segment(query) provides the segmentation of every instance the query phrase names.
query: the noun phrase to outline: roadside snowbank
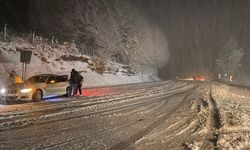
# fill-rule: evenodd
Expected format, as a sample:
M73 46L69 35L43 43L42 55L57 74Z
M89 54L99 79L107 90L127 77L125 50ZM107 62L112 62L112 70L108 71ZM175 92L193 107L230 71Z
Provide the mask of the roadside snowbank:
M231 87L226 85L220 84L216 85L213 85L212 92L213 98L216 99L218 105L221 118L220 117L221 122L221 126L220 131L221 135L219 136L218 141L219 148L224 149L242 149L249 148L250 138L250 132L249 134L250 128L250 114L249 110L250 104L249 91L241 88L235 87Z

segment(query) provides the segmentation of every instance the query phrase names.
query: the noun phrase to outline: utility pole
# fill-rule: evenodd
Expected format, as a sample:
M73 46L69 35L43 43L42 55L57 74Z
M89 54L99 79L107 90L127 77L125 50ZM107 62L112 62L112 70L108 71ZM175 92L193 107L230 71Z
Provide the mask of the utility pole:
M4 29L4 37L3 37L5 41L7 38L7 24L5 24Z

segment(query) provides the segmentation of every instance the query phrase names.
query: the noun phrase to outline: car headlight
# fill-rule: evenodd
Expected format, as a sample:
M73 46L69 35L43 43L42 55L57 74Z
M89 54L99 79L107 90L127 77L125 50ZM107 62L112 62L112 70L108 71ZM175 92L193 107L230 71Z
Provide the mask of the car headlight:
M19 90L22 92L20 93L28 93L32 91L32 89L30 88L26 89Z
M6 91L6 89L1 89L0 92L2 94L4 94Z

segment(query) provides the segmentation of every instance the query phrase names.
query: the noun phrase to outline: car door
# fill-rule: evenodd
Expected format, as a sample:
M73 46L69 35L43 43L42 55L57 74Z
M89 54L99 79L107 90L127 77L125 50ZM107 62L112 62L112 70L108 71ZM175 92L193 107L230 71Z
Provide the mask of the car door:
M47 77L45 76L40 75L42 76L37 75L39 76L35 76L26 81L27 84L32 87L36 89L42 89L43 90L46 86L46 81Z
M68 76L66 75L62 76L55 76L49 77L48 81L47 79L46 89L45 87L46 95L48 97L53 97L57 96L64 95L66 94L66 90L69 85L68 84Z
M47 76L39 75L31 77L28 79L24 81L26 82L24 82L27 88L37 89L41 89L43 93L44 91L45 86L46 88L46 82Z

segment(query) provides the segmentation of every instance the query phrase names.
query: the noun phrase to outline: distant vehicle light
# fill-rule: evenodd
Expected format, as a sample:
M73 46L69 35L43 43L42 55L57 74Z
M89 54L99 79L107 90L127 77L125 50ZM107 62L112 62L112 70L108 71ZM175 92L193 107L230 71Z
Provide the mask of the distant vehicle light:
M0 93L3 94L6 92L6 89L1 89Z
M26 89L22 89L21 92L22 93L28 93L32 91L32 89L30 88Z
M196 75L198 76L193 76L193 80L196 81L204 81L205 80L202 76Z

